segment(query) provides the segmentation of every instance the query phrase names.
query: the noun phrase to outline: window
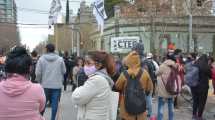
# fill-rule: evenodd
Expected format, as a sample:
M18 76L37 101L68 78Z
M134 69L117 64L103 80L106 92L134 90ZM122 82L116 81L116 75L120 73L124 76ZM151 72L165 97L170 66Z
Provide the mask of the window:
M203 4L205 0L197 0L197 5L198 7L202 7Z
M7 3L3 0L0 0L0 4L5 4Z

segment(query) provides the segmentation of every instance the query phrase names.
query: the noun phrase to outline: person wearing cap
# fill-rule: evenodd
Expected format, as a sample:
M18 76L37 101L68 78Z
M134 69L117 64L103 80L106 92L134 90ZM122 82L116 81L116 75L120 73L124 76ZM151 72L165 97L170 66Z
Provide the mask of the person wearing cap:
M146 58L148 58L144 61L146 61L146 63L150 64L148 65L148 69L152 69L150 70L148 70L151 78L153 81L154 87L155 89L156 84L155 86L157 79L157 78L155 74L159 69L159 65L158 64L153 58L153 54L152 53L148 53ZM155 91L155 90L154 88L153 95Z
M148 53L147 55L147 59L153 60L152 61L155 66L156 72L159 68L159 66L158 63L152 58L154 57L152 53Z
M51 101L51 105L52 111L51 116L51 120L55 120L56 115L58 107L58 103L60 99L61 93L61 89L63 85L64 75L66 73L66 69L65 64L63 58L58 55L54 52L55 50L55 46L52 44L48 44L46 47L47 53L41 56L38 61L37 63L36 70L36 81L38 81L43 87L45 92L46 98L46 104L47 102L47 101ZM44 108L44 111L40 114L43 114L45 110Z

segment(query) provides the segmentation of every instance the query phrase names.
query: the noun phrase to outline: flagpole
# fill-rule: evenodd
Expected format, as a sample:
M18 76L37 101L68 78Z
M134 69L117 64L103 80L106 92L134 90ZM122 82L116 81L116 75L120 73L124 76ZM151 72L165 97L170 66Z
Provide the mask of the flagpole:
M54 29L55 33L54 31L55 41L55 46L58 53L58 25L56 23L54 26L55 31Z

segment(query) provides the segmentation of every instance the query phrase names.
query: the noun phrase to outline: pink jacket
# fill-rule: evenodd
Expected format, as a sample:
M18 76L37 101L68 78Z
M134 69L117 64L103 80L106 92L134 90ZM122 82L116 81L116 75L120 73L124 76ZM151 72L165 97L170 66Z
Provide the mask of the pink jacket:
M44 120L44 119L40 114L40 113L43 109L45 106L45 97L44 92L42 88L39 84L33 84L33 83L22 76L15 74L14 75L6 80L7 81L0 82L0 120Z

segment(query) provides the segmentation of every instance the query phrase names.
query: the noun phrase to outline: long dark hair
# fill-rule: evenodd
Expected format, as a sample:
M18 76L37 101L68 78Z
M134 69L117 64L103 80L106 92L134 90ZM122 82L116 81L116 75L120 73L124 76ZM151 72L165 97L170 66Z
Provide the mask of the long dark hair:
M198 64L199 69L204 71L208 71L210 68L208 64L208 60L209 60L207 55L205 54L203 54L196 62L197 66Z
M113 76L115 73L115 64L114 57L111 55L103 51L93 51L88 53L89 57L93 59L94 61L102 64L102 65L101 69L106 68L107 71L110 76Z

